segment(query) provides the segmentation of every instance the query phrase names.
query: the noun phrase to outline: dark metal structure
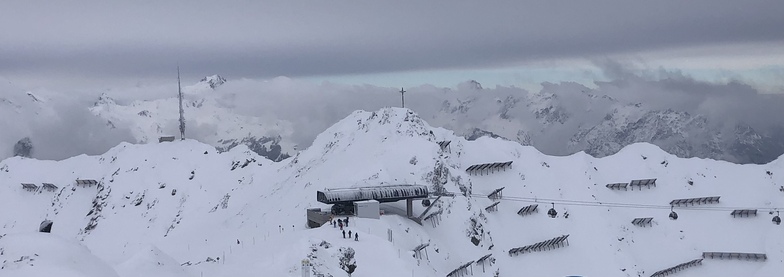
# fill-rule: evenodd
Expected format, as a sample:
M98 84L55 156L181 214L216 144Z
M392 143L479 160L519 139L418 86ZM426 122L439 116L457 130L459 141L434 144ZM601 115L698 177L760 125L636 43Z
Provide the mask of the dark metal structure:
M37 191L38 187L37 185L29 183L23 183L21 184L24 190L28 191L33 192Z
M652 187L656 187L656 179L640 179L638 180L632 180L629 184L630 189L633 190L635 186L639 188L641 191L642 187L650 188Z
M436 143L439 145L441 151L444 151L451 152L451 146L450 148L451 141L440 141Z
M522 216L524 216L532 213L537 211L538 204L534 204L522 208L516 213Z
M78 186L85 187L92 186L97 184L99 183L95 180L89 179L76 179L76 185Z
M633 219L631 223L633 224L641 227L650 226L652 227L652 219L654 219L650 217L648 218L637 218Z
M180 78L180 74L179 65L177 68L178 88L179 110L179 128L181 136L181 140L184 140L185 130L185 121L183 105L183 95L181 87Z
M505 187L501 187L492 191L488 196L488 198L492 200L496 200L501 199L503 195L502 192Z
M656 277L667 276L674 273L681 271L687 268L699 265L701 265L703 259L696 259L691 261L679 264L675 266L662 270L656 272L651 275L651 277Z
M528 252L549 250L569 245L568 240L569 235L567 234L551 239L537 243L521 247L510 249L508 252L510 256L528 253Z
M749 253L727 252L703 252L703 258L718 259L725 259L732 260L730 259L746 260L763 261L767 260L767 255L762 253Z
M501 201L497 202L496 202L485 208L486 211L489 212L497 211L497 206L500 202Z
M51 192L57 190L58 187L56 185L49 183L42 183L42 187L43 189Z
M491 173L506 169L507 167L511 167L512 161L506 162L498 162L472 165L467 168L466 171L469 174L478 174L483 175L486 173Z
M422 221L426 221L430 220L431 224L433 228L437 227L440 222L441 218L442 210L440 210L435 212L434 212L424 217L420 222Z
M477 264L482 264L482 269L484 273L485 271L485 262L489 260L491 264L493 263L494 259L490 259L492 256L492 254L487 254L482 257L475 262Z
M449 277L453 277L464 276L469 274L473 275L472 266L473 262L475 261L471 261L469 262L464 264L452 271L448 274L445 276ZM470 268L470 273L469 270L469 266Z
M610 183L612 184L607 184L606 187L612 190L619 190L624 189L622 190L627 190L629 183Z
M720 196L714 196L710 197L689 198L681 199L676 199L671 201L670 204L672 206L679 206L683 205L686 206L690 205L709 204L714 204L719 203L719 200Z
M414 255L415 258L420 259L424 256L420 255L422 254L422 250L424 250L425 256L429 261L429 259L428 254L426 249L429 245L429 243L425 243L417 246L413 249Z
M731 212L731 214L733 217L733 218L737 216L744 217L756 216L757 214L757 210L755 209L744 209L740 210L735 210Z

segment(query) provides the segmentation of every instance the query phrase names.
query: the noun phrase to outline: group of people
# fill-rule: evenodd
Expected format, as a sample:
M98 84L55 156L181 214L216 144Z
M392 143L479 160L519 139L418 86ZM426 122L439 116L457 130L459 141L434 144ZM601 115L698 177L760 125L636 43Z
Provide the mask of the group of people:
M342 232L343 237L345 240L346 236L346 230L344 230L344 226L347 228L349 224L349 218L347 217L344 219L337 219L337 221L336 222L333 218L331 221L332 226L333 224L333 228L337 228L339 227ZM348 232L348 237L349 239L353 237L355 241L358 241L358 233L353 233L350 229Z

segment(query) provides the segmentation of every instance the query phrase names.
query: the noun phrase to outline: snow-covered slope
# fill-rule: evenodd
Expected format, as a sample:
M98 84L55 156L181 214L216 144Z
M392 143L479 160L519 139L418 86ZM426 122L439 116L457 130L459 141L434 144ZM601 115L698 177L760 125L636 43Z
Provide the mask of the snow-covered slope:
M249 116L235 113L228 104L221 103L223 96L212 91L227 81L219 75L207 76L196 84L184 87L185 100L183 104L186 117L186 137L196 137L201 141L219 148L224 151L241 144L246 145L256 152L274 161L278 161L287 158L297 147L290 138L293 132L292 123L269 116ZM173 93L171 97L166 97L153 100L135 101L128 104L120 104L104 93L89 110L112 124L118 123L130 127L132 133L139 144L157 141L160 136L171 136L179 134L178 120L179 116L177 94Z
M311 147L280 163L270 162L241 145L221 154L211 146L190 140L140 145L120 144L101 156L80 156L56 162L15 157L0 162L0 210L9 211L0 214L0 245L19 243L13 234L33 232L44 218L54 221L52 232L60 237L77 239L124 277L153 272L159 263L161 274L179 274L171 265L173 260L180 264L187 276L299 276L302 259L308 259L315 272L330 276L347 276L340 266L341 257L354 250L357 268L352 276L445 276L459 266L492 253L491 263L473 265L473 276L650 276L653 272L701 257L703 251L766 253L767 261L705 260L701 266L686 269L683 276L775 276L784 270L784 227L772 224L769 211L783 208L784 156L766 165L739 165L721 161L677 158L650 144L632 144L611 157L596 158L580 153L565 157L544 156L534 148L509 141L483 137L470 142L445 129L434 128L408 109L388 108L373 112L356 111L318 136ZM313 207L329 208L314 199L317 189L403 183L442 186L457 196L442 198L430 212L442 211L438 225L428 220L421 225L398 215L405 203L382 205L386 213L380 220L352 218L348 229L361 235L359 241L345 239L332 225L308 230L305 225L305 209ZM568 234L570 245L549 251L510 256L508 250ZM719 204L674 208L681 218L669 220L669 202L676 198L722 196ZM609 190L604 184L657 177L656 188L628 191ZM487 175L467 175L465 169L473 164L512 161L511 169ZM20 184L48 182L60 186L55 192L23 190ZM484 209L493 203L486 194L505 186L497 211L489 212ZM759 208L758 217L732 218L729 211L738 208ZM539 203L539 212L524 217L517 214L520 208L535 203ZM653 226L644 228L630 224L635 217L653 217ZM430 243L425 257L415 259L412 249L423 243ZM74 179L97 179L101 184L90 187L76 187ZM0 261L18 260L16 252L0 252ZM0 275L16 276L19 266L0 269ZM556 204L557 219L545 216L551 202ZM441 150L437 141L451 140L450 150ZM415 215L426 209L417 203Z
M3 260L0 266L0 276L28 277L51 276L76 277L118 277L117 273L107 264L73 239L66 239L53 234L39 233L29 233L25 234L14 234L0 237L0 256Z

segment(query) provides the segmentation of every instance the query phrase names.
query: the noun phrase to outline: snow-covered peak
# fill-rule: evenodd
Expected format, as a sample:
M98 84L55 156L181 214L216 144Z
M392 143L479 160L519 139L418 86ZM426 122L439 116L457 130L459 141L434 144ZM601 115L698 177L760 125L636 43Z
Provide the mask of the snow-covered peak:
M208 85L210 88L214 89L220 86L226 82L226 79L219 75L210 75L212 76L207 76L200 80L200 83L204 83Z
M112 106L116 105L116 101L106 93L102 93L99 97L97 101L94 103L94 107L105 106Z
M457 86L459 90L481 90L483 89L482 84L475 80L470 80L461 83Z
M388 107L375 111L356 111L333 125L315 138L313 146L324 147L324 149L332 149L336 147L348 147L355 143L360 139L368 143L373 143L378 140L384 141L391 140L398 140L405 137L424 137L428 139L434 138L431 126L421 119L418 114L409 109L392 107Z
M197 83L192 85L186 86L182 88L183 93L187 94L196 95L213 91L217 88L225 83L226 79L219 75L210 75L212 76L207 76L203 78Z

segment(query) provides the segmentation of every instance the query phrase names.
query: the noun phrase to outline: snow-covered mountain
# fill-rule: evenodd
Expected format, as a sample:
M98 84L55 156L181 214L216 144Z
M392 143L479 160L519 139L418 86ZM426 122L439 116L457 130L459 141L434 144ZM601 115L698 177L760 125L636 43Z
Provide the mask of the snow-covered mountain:
M213 91L227 81L219 75L207 76L196 84L182 88L186 99L183 104L186 117L186 137L197 137L201 141L217 147L222 152L241 144L248 146L255 152L274 161L279 161L288 157L296 150L296 146L289 138L293 132L291 123L271 116L251 116L239 114L232 110L231 106L221 102L223 97ZM118 123L129 126L138 143L157 141L159 137L179 135L178 124L178 95L150 100L137 100L125 105L119 103L104 93L90 109L95 114L106 120L111 124Z
M743 163L766 163L784 153L784 125L764 130L757 130L746 122L717 120L701 114L692 114L667 108L656 108L640 103L628 103L575 83L563 83L559 84L545 83L541 92L524 94L506 94L496 92L488 98L479 90L475 97L446 99L439 111L431 115L431 110L422 113L429 116L436 126L446 126L469 138L484 134L503 137L527 145L532 145L546 153L556 155L566 155L582 151L596 157L603 157L616 153L626 146L638 142L648 142L680 157L696 157L717 159ZM496 110L488 114L486 110Z
M88 272L80 276L113 276L105 270L110 268L119 276L299 276L303 259L312 265L312 276L347 276L340 263L353 262L357 266L353 276L444 276L463 265L469 265L474 276L651 276L654 272L701 258L704 251L766 253L766 261L704 259L701 264L684 270L684 276L775 276L784 271L784 226L771 224L771 211L784 208L784 156L764 165L740 165L722 161L676 157L651 144L633 144L606 158L593 158L583 152L564 157L546 156L532 147L505 140L483 137L470 141L445 129L432 127L416 113L406 109L386 108L373 112L356 111L318 135L310 147L279 163L268 161L241 144L225 152L195 140L141 144L121 144L98 156L83 155L60 161L46 161L17 157L0 161L0 210L13 212L0 213L0 276L41 276L60 268ZM337 228L327 225L309 230L305 225L305 209L314 207L329 208L315 200L318 189L407 183L443 187L456 195L441 198L428 213L442 213L421 225L396 214L405 203L385 204L382 219L352 218L348 229L360 235L359 241L343 239ZM510 256L509 250L562 236L568 235L568 246ZM668 219L672 199L721 196L719 203L674 207L680 218ZM490 174L468 175L465 169L474 164L513 161L511 168ZM631 190L609 190L605 184L656 177L656 187ZM59 187L55 191L25 191L20 183L52 183ZM505 188L496 210L485 210L495 202L486 196L500 187ZM53 221L52 234L32 234L44 219ZM740 208L757 209L757 216L734 218L729 213ZM642 227L630 224L637 217L653 217L652 226ZM517 213L522 207L538 203L538 211L523 217ZM426 255L414 257L413 248L429 242ZM75 179L95 179L98 185L76 186ZM553 202L559 216L551 218L545 214ZM76 263L68 263L62 252L73 253ZM442 150L438 141L451 141L450 147ZM426 207L416 204L414 214L422 213ZM490 253L484 265L473 262ZM55 250L41 246L50 243Z
M709 158L741 163L766 163L784 153L784 124L761 124L738 118L724 118L645 102L619 98L614 96L634 95L636 87L627 87L613 83L599 83L600 88L592 89L573 82L545 83L539 92L531 92L511 87L484 88L475 80L458 85L456 89L425 86L410 88L413 98L409 105L434 126L448 128L471 140L481 136L501 137L534 147L550 155L567 155L583 151L595 157L602 157L616 153L626 146L638 142L652 143L677 156ZM391 104L378 99L386 99L384 88L343 86L330 84L304 85L284 77L262 82L238 80L236 84L214 74L193 85L185 86L186 136L210 144L224 151L242 143L255 152L274 161L279 161L308 146L316 134L357 108L372 110ZM89 112L98 116L93 125L101 125L102 131L87 128L81 133L127 132L92 154L101 152L120 141L140 143L155 142L159 137L178 134L176 92L164 97L154 91L169 93L175 87L142 92L155 95L143 100L134 99L133 93L109 92L90 100ZM50 126L29 127L37 122L48 122L70 112L52 108L62 99L47 100L46 96L20 91L0 98L3 115L9 119L2 128L10 131L0 135L0 143L6 145L0 152L3 157L11 156L13 146L28 136L41 154L38 141ZM97 133L94 137L108 137Z

